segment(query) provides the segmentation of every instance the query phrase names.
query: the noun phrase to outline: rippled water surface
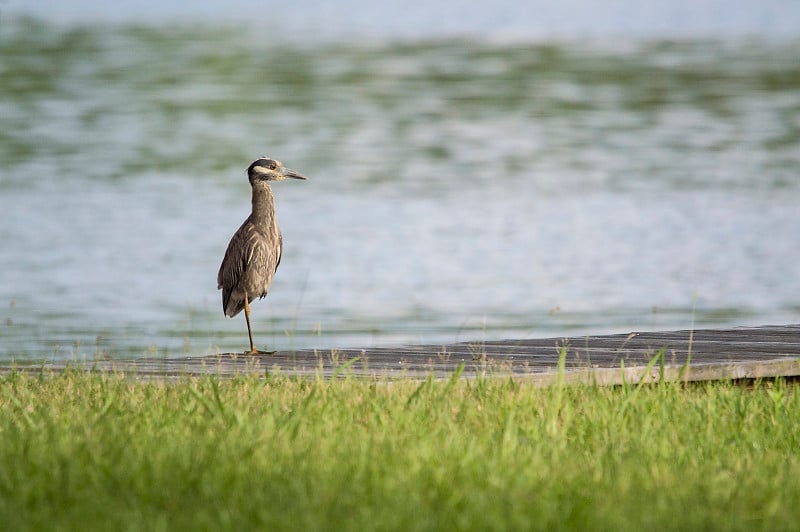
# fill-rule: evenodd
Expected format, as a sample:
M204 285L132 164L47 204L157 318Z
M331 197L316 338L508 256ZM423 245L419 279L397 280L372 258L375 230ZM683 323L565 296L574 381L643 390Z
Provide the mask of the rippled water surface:
M478 340L618 331L799 322L800 314L800 39L755 37L657 40L642 38L512 40L457 37L400 39L329 39L297 44L285 35L244 32L222 25L53 25L32 19L4 18L0 27L0 213L0 359L201 354L244 349L247 339L243 316L223 318L215 275L229 238L250 210L245 168L257 156L268 154L311 177L307 182L281 182L274 186L285 244L283 260L268 298L252 306L257 343L281 349Z

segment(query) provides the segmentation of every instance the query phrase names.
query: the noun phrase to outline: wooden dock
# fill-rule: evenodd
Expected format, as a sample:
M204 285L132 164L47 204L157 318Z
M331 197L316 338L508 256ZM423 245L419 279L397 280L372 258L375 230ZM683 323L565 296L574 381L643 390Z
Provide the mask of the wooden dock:
M149 379L167 379L186 376L217 375L221 377L278 375L311 378L337 378L345 376L386 379L413 378L448 378L458 371L463 378L489 376L512 377L542 385L563 381L612 385L627 382L654 382L660 379L695 381L712 380L734 380L800 376L800 325L651 332L595 336L458 343L446 345L428 345L358 349L280 351L269 355L250 356L228 353L203 357L151 358L0 366L0 373L11 371L62 371L68 367L97 372L121 372L133 377Z

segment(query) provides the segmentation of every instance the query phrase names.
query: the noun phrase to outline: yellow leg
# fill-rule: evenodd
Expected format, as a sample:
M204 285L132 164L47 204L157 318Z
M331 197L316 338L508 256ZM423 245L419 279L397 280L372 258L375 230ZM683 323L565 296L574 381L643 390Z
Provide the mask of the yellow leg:
M247 354L253 355L258 353L255 347L251 330L250 319L250 310L248 298L247 293L245 293L245 298L244 307L245 315L247 326L250 345L250 350Z
M271 354L275 354L275 351L266 351L256 350L253 339L250 321L250 313L249 300L246 292L245 294L244 308L248 331L248 335L250 344L250 351L243 353L246 355Z

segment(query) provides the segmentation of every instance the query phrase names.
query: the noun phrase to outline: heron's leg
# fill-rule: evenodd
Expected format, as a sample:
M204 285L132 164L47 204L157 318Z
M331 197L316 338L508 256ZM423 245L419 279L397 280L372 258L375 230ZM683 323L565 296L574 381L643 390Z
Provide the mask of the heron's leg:
M248 298L246 291L245 296L244 307L245 315L247 326L250 345L250 350L248 354L257 354L258 352L255 347L251 330L250 317L250 310Z

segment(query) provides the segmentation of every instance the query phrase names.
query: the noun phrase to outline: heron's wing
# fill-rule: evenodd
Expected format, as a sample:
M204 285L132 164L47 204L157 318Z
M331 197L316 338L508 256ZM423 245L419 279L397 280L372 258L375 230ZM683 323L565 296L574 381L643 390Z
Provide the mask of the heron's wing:
M229 244L218 273L218 289L222 289L223 309L227 316L233 317L244 308L244 292L248 293L252 299L265 296L281 258L282 252L282 237L278 229L277 234L277 246L268 244L274 239L265 236L257 231L256 227L248 218L233 236Z
M277 249L276 258L275 271L277 271L277 269L280 263L282 255L282 235L278 229L278 245Z
M218 273L218 289L222 289L223 310L227 313L232 293L239 283L252 263L253 256L258 246L258 234L252 224L247 219L231 238ZM243 301L235 306L243 306Z

